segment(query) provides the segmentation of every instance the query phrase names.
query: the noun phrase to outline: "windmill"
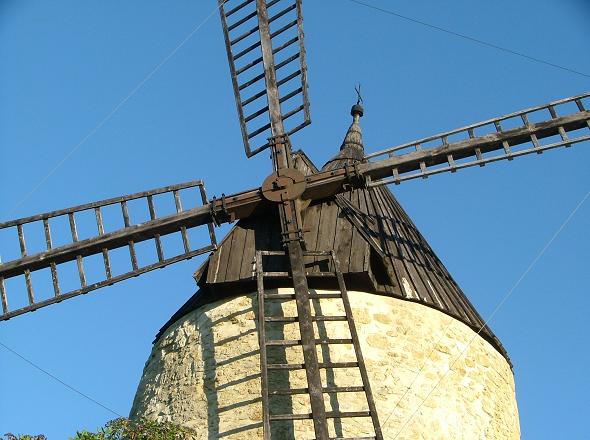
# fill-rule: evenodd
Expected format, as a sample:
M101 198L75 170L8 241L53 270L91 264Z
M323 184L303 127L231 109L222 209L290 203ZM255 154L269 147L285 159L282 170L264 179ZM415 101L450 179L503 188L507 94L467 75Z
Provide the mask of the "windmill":
M259 90L238 103L247 156L267 149L272 150L275 170L262 187L264 191L255 190L208 201L201 181L178 185L5 223L2 227L15 229L24 258L2 264L1 273L4 278L23 276L26 280L30 305L19 310L10 309L9 293L3 292L4 319L93 290L177 261L214 250L217 242L212 234L210 244L192 250L185 229L195 226L248 218L258 206L280 201L282 231L287 242L292 280L308 281L302 266L301 230L298 200L321 200L362 188L376 188L386 183L399 183L409 179L515 157L561 146L567 146L588 139L585 135L569 137L568 133L587 128L588 115L584 107L587 95L561 101L411 143L370 156L367 162L355 163L306 177L298 174L290 167L289 140L284 135L291 135L309 123L308 102L305 92L305 66L302 49L299 45L299 62L296 56L291 62L300 65L300 72L284 83L279 84L285 77L273 80L273 74L289 64L280 65L283 61L269 61L269 51L275 55L302 43L301 33L297 32L297 40L290 46L280 47L295 37L273 46L278 35L269 36L278 30L265 30L265 22L278 23L281 17L273 20L276 14L266 15L263 2L257 2L259 7L239 19L252 15L240 25L247 26L253 20L260 20L259 27L250 36L260 35L261 60L251 66L265 66L266 90ZM40 222L46 232L47 247L52 248L51 223L55 217L65 216L71 224L72 238L76 242L76 214L90 209L95 212L99 236L35 255L26 256L25 223ZM30 273L43 268L49 269L53 276L55 297L45 302L36 301ZM60 292L58 277L59 265L67 261L75 261L79 266L81 287L71 292ZM84 285L83 258L95 254L103 255L106 279L95 285ZM144 240L154 240L158 249L159 263L150 267L138 267L134 257L134 245ZM126 227L114 234L103 234L102 209L113 204L120 205ZM109 251L123 246L128 248L134 271L118 276L114 275L109 259ZM124 208L132 200L145 200L153 220L141 225L132 225ZM159 237L172 232L181 234L186 253L178 257L166 258ZM179 214L157 220L154 197L169 194L174 198ZM182 212L180 192L192 188L202 190L203 208ZM242 112L247 100L263 92L257 99L268 99L268 104L250 113ZM312 359L305 360L310 390L315 382L317 392L317 374L312 370L315 363L312 350L306 350ZM228 35L239 28L231 19L240 12L231 15L228 7L223 9L224 29ZM315 410L312 399L312 413L318 421L315 434L321 439L322 420L320 399L316 395ZM503 121L521 119L523 129L502 131ZM281 129L283 121L290 122L297 114L298 109L304 120L289 129ZM290 81L300 81L301 86L281 94L276 92ZM529 114L546 113L546 122L527 122ZM266 118L270 121L257 128L249 129L247 124L257 118ZM563 115L559 109L572 103L578 107L577 113ZM286 111L276 101L283 105L296 98L302 98L302 103ZM239 83L237 71L242 67L233 66L235 88L239 90L245 83ZM304 302L299 313L301 322L310 322ZM495 131L482 137L478 130L491 125ZM557 135L562 141L542 144L543 139ZM284 11L301 11L298 3L292 2ZM233 44L229 44L230 60L238 56ZM264 140L256 145L250 140L258 136ZM301 286L296 295L307 294L307 289ZM314 344L313 337L307 333L308 346ZM354 109L355 118L359 119L362 109ZM433 147L423 148L424 143L438 144ZM454 136L464 138L457 143L452 140ZM529 148L516 149L527 143L531 143ZM245 8L254 6L252 2L246 2ZM415 150L406 155L399 152ZM269 2L269 9L277 2ZM355 205L351 209L354 219Z

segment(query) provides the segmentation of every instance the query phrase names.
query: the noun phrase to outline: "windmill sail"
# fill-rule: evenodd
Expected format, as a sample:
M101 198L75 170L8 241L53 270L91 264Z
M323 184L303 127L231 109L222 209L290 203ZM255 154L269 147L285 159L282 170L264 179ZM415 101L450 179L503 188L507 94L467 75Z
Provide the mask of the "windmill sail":
M380 159L360 167L372 178L371 186L383 185L393 183L398 184L403 181L416 178L426 178L431 175L446 172L454 172L460 169L502 160L511 160L517 157L533 153L540 154L544 151L560 147L569 147L578 143L590 140L590 111L590 92L513 113L383 150L367 155L367 159Z
M307 69L303 39L301 0L218 0L234 92L246 155L250 157L269 147L268 138L272 136L286 134L290 135L310 124L309 101L307 91Z
M19 251L19 256L0 265L0 297L2 308L2 320L150 271L210 251L216 247L212 223L221 223L249 217L265 200L259 189L253 189L215 199L208 204L202 181L196 181L29 217L0 224L0 233L10 232ZM482 166L489 162L513 159L522 155L537 153L562 146L566 147L590 140L590 92L514 113L367 155L369 161L308 175L302 199L317 200L347 191L354 187L385 185L477 165ZM28 305L11 310L5 280L15 277L24 277ZM58 265L76 261L81 287L67 291L60 288L58 276ZM54 296L40 301L35 296L31 273L49 268ZM85 281L83 258L94 255L102 256L105 276L102 281L90 284ZM155 263L142 267L137 264L133 249L135 243L154 240L158 259ZM132 270L115 276L110 264L109 251L128 246ZM120 204L124 227L112 232L105 232L101 209ZM210 244L194 250L190 248L186 231L190 228L205 224L209 226ZM147 222L132 225L126 213L126 203L140 199L147 207L150 215ZM84 212L93 214L96 219L94 236L82 240L77 236L76 217ZM166 258L160 236L180 232L185 250L171 258ZM33 254L28 250L25 238L27 226L36 224L42 232L44 251ZM166 194L172 194L177 212L157 219L153 197ZM183 211L178 191L199 187L203 206ZM69 224L70 242L56 247L51 232L53 224L60 218ZM493 133L481 134L488 127Z
M200 247L192 247L189 238L189 229L204 223L197 221L199 212L206 211L205 219L211 219L208 206L184 211L180 193L194 202L208 204L203 182L201 180L160 188L6 222L0 224L0 230L8 243L11 236L13 243L18 242L20 257L0 264L0 298L2 306L0 321L83 294L88 292L216 249L216 241L213 225L208 223L208 236L210 243ZM10 293L13 300L20 292L8 292L6 280L17 277L24 278L27 300L25 305L11 309ZM53 287L52 295L45 294L38 298L33 285L33 274L48 269ZM102 256L103 275L98 280L88 281L85 258L95 255ZM63 289L60 285L60 273L67 275L64 264L75 261L79 287ZM154 241L156 261L142 265L135 245L148 240ZM111 261L111 251L123 247L128 247L128 270L117 270L121 264L114 265ZM166 251L166 243L161 237L175 233L180 235L180 245ZM39 230L43 236L43 251L31 253L27 246L27 231L31 233L29 244L39 245ZM173 214L157 218L157 206L171 210ZM90 237L84 239L79 231L82 222L85 229L91 229ZM142 222L133 221L134 217L141 218ZM112 231L108 231L106 225L111 226ZM88 223L94 223L93 230Z

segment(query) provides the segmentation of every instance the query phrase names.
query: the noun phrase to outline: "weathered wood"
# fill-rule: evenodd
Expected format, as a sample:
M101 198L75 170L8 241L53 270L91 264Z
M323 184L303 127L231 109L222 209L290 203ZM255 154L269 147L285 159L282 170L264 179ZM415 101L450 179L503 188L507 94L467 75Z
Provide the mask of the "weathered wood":
M184 225L180 227L184 250L186 253L190 252L190 248L189 241L187 233L187 229ZM174 190L173 193L175 204L176 212L180 214L183 210L179 192L178 190Z
M400 174L420 169L420 163L424 162L428 167L439 165L446 162L448 154L452 154L455 160L474 157L476 148L485 153L503 149L507 146L513 146L529 142L533 134L539 139L559 134L561 129L565 131L573 131L585 127L590 119L590 112L586 111L533 124L526 127L517 128L448 144L437 148L412 152L397 156L393 156L376 162L359 165L359 171L375 180L386 178L390 175L393 168L397 169ZM500 160L527 154L534 151L523 150L516 152L509 152L510 156L499 157L495 160ZM375 157L385 154L389 150L384 150L368 156ZM577 142L588 140L586 136L577 137ZM554 147L563 146L565 143L556 143Z
M303 353L311 406L314 417L314 427L316 439L321 440L328 440L328 429L326 419L326 413L322 390L322 385L319 370L320 367L318 362L314 332L311 316L311 311L309 299L309 292L305 275L303 256L300 242L291 241L288 245L289 258L291 267L293 284L295 292L295 299L299 321L299 327L301 336Z
M404 261L404 257L399 238L396 233L395 228L393 224L397 219L391 217L388 213L387 207L383 203L383 201L376 192L372 192L368 194L374 206L376 212L379 228L379 232L382 236L388 238L385 242L386 251L397 277L396 281L400 289L400 294L407 298L408 294L405 291L407 285L411 279Z
M142 267L138 270L125 273L93 284L87 285L85 279L80 289L61 294L57 297L53 297L48 299L31 303L25 307L11 311L0 316L0 321L7 320L19 315L39 309L89 292L134 277L138 276L156 269L162 268L175 263L209 252L215 248L211 245L192 251L188 254L184 254L167 259L166 260Z
M154 240L156 248L158 260L161 262L165 259L163 251L160 236L161 238L161 233L154 233ZM157 217L156 215L155 208L152 195L147 196L148 207L151 221L155 221Z
M307 88L307 67L303 42L304 36L300 0L292 0L270 18L267 9L279 1L264 2L258 1L244 2L228 10L225 9L225 0L219 0L220 13L232 83L246 155L250 157L270 147L267 138L272 135L292 134L310 124L309 103ZM280 104L299 96L303 104L282 115ZM281 79L277 78L278 70L299 59L298 69ZM294 11L298 16L279 29L271 30L271 24ZM282 121L302 112L302 122L286 130ZM301 78L301 85L293 90L283 93L278 87L297 78ZM297 51L275 65L274 56L288 48ZM253 111L249 109L248 104L261 101L266 96L265 104ZM290 31L291 35L285 35L280 44L273 46L273 39ZM248 125L252 121L264 121L262 125L255 129ZM251 88L261 88L264 79L264 89L251 92ZM263 56L251 53L258 48ZM242 11L234 21L233 14L238 11ZM255 36L259 37L253 43L249 43ZM246 72L251 73L250 77L246 79ZM242 99L242 94L248 97Z
M6 291L5 285L4 278L0 277L0 298L2 305L3 314L7 314L9 312L9 308Z
M348 323L355 354L362 380L362 382L369 408L369 412L372 419L376 440L383 440L383 436L374 399L361 348L352 309L343 276L340 270L338 259L334 251L331 254L340 291L342 296L342 300L345 312L348 319Z
M511 145L530 141L532 133L539 138L558 134L558 127L562 127L567 131L585 127L590 117L590 113L586 111L562 117L527 127L506 131L449 144L449 146L392 157L375 162L362 163L358 165L358 171L372 179L374 185L384 183L374 181L389 176L393 168L404 172L419 169L422 160L430 166L447 161L447 154L451 154L457 159L474 155L477 149L484 152L502 148L502 141L506 140ZM0 276L8 277L24 273L25 269L34 270L48 266L51 260L57 263L72 260L78 255L91 255L104 248L112 249L128 244L128 240L141 241L171 232L177 231L180 226L190 227L211 222L211 209L220 209L221 202L217 201L211 206L205 206L121 230L81 242L3 264L0 268ZM306 178L307 187L302 197L312 199L328 197L343 191L343 186L347 180L347 171L342 169L316 173ZM225 198L225 208L229 215L228 220L247 217L264 201L258 189L235 194ZM537 147L527 151L513 152L514 156L538 151ZM586 137L569 138L568 143L572 144L586 139ZM2 224L1 227L31 220L29 218Z
M245 254L247 231L243 228L240 227L235 229L232 235L232 240L227 262L225 263L227 272L219 274L224 276L224 279L234 279L232 280L240 279L241 269ZM224 264L222 259L221 265Z
M265 313L265 299L264 280L262 262L262 255L258 251L255 256L257 287L258 309L258 336L260 355L261 379L262 408L263 412L263 436L264 440L270 440L271 436L270 425L270 408L269 401L268 374L266 344Z
M128 241L128 246L133 270L137 270L138 268L137 256L135 250L134 242L132 240ZM128 211L128 207L126 201L122 201L121 204L122 212L124 220L124 225L126 228L130 227L130 220Z
M50 264L50 269L52 278L52 282L55 296L59 296L60 292L56 264L52 262ZM43 219L44 230L47 250L52 250L53 246L50 228L49 219Z
M186 189L198 186L201 187L204 185L202 180L192 181L163 187L112 198L58 210L35 215L14 220L0 223L0 229L15 226L18 224L23 224L59 216L63 215L67 215L78 212L120 203L155 195L162 194L176 190Z
M328 251L334 249L334 240L336 229L336 223L339 207L333 202L329 203L323 203L321 206L321 218L318 230L318 236L315 248L310 248L307 250ZM328 256L322 256L315 258L314 271L331 271L333 270Z
M353 228L353 233L350 246L351 246L350 261L351 265L355 264L354 269L360 272L362 272L365 266L365 259L367 256L366 250L368 245L361 232L358 228ZM365 196L365 191L361 190L354 190L353 202L361 212L367 212L367 208Z
M104 265L105 269L105 273L107 278L108 279L112 278L112 272L110 264L110 260L107 247L101 249L102 252ZM95 212L97 227L99 236L100 236L105 234L101 211L100 207L94 208Z
M24 273L29 303L30 304L34 304L34 294L32 286L31 273L30 269L25 269ZM26 257L27 253L26 245L22 223L17 225L19 243L21 252L21 257Z
M347 218L343 216L341 210L341 215L337 218L335 239L336 245L336 255L340 262L343 272L350 273L355 271L354 263L351 263L350 254L350 248L352 241L353 230L354 226ZM346 192L341 195L343 199L346 199L348 203L352 204L351 199L353 192Z
M398 233L403 237L402 241L410 258L408 262L414 269L412 273L417 274L418 281L414 283L418 292L423 292L420 299L432 305L439 307L441 306L440 302L437 298L437 293L433 291L433 287L431 273L425 255L427 251L421 244L420 237L415 234L416 228L396 201L383 187L375 190L380 193L382 198L387 205L389 210L399 220L395 222L398 226Z
M252 227L245 228L244 251L240 267L239 278L242 279L248 279L254 275L255 247L255 229Z
M80 282L81 287L86 287L86 278L85 274L83 261L82 256L78 251L78 249L74 249L76 250L72 253L75 259L76 259ZM69 222L72 239L74 243L74 248L78 241L78 235L75 220L75 216L74 212L70 212L68 215ZM52 258L54 262L59 263L58 259L53 259L51 254L48 258ZM70 255L64 262L72 259Z

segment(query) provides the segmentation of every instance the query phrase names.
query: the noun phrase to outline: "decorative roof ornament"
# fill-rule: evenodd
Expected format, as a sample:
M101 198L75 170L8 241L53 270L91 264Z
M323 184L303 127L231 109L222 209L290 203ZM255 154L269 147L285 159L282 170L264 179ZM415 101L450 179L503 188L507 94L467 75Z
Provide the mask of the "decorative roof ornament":
M360 125L360 119L364 114L364 109L362 105L363 102L360 90L360 83L355 89L357 96L357 103L351 107L351 115L353 118L353 122L349 128L344 140L340 149L342 151L350 148L359 149L362 154L361 161L364 157L364 149L362 137L362 131ZM354 154L354 158L356 159L357 154Z
M360 123L360 119L364 114L364 108L362 104L363 101L360 92L360 84L354 88L358 96L356 104L352 106L350 113L353 118L353 120L347 132L341 145L339 153L327 162L321 170L332 170L356 163L365 161L365 154L361 128Z

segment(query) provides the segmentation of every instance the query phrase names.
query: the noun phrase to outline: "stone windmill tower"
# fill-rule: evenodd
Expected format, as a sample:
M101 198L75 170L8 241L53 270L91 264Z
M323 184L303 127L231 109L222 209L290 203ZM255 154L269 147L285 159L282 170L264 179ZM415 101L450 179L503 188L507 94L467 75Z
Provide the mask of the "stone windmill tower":
M488 328L387 187L361 188L310 203L302 212L305 244L310 254L305 263L312 304L320 363L342 364L356 360L347 321L336 318L347 316L330 254L333 250L346 286L358 338L380 423L389 418L383 438L391 438L445 373L457 352L469 343L467 354L452 369L460 373L441 383L415 422L416 427L399 438L420 438L421 433L430 433L433 438L519 438L519 426L511 364L500 342ZM194 276L200 289L171 319L158 334L135 398L131 415L176 421L215 438L262 438L260 359L257 327L261 325L257 315L257 251L282 251L278 213L271 208L239 221ZM311 416L299 340L297 316L287 260L270 260L263 262L265 294L281 294L281 302L267 300L267 314L287 319L266 322L267 338L294 344L267 347L268 362L302 368L269 373L269 388L292 390L293 394L276 394L270 398L270 413L310 415L301 419L271 422L274 438L314 438ZM333 392L325 394L326 411L348 413L357 417L328 419L330 438L375 438L372 425L361 413L370 411L365 398L362 377L355 364L325 369L321 374L323 386ZM337 155L322 167L323 172L361 164L365 159L360 126L361 106L353 106L353 120ZM294 154L295 168L306 174L318 172L302 151ZM412 383L421 368L420 381Z
M130 416L174 421L195 429L199 438L330 439L438 438L451 439L510 439L520 437L513 379L507 354L385 185L516 157L589 140L590 114L587 110L589 93L521 111L366 155L359 125L364 111L359 101L351 110L353 121L335 158L318 170L302 151L292 152L290 137L310 123L301 0L218 0L245 150L248 157L269 149L274 170L258 188L208 200L202 181L194 181L0 223L0 229L12 230L21 257L0 264L0 293L2 321L198 255L211 253L194 275L200 289L167 323L157 337L135 398ZM14 310L5 279L23 277L28 304ZM63 263L75 262L81 286L73 289L60 286ZM102 256L104 279L89 284L84 265L94 255ZM44 233L44 251L27 252L27 230L37 227ZM97 234L81 240L77 226L89 211L94 214ZM158 261L143 266L136 243L153 241ZM111 264L111 250L127 247L131 270L123 271ZM52 294L33 288L32 272L48 271ZM56 247L51 225L69 224L69 242ZM172 256L161 236L179 234L184 249ZM167 196L172 199L177 212L158 218L158 201ZM218 244L214 225L237 221L232 231ZM119 208L120 229L106 230L104 215L114 215L112 207ZM196 190L203 205L183 210L183 202ZM189 237L192 228L210 243L195 248ZM150 218L139 221L130 206L144 204Z

